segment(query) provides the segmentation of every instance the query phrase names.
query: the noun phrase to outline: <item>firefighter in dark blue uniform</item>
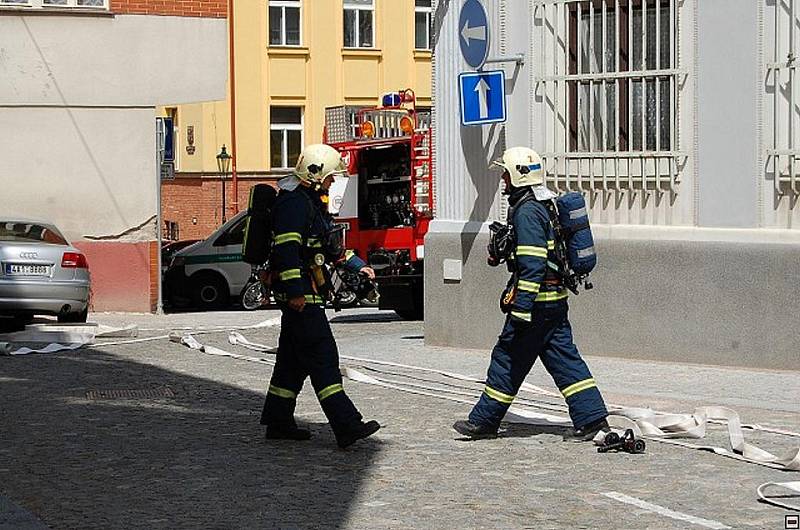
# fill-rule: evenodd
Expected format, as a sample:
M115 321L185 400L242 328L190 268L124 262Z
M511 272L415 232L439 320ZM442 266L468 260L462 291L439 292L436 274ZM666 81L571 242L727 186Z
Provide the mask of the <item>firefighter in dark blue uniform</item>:
M504 327L493 350L484 391L466 421L459 421L454 424L455 431L474 439L496 437L500 423L537 358L541 360L567 402L571 419L575 428L570 437L576 441L592 439L600 431L608 428L606 407L593 377L574 344L570 323L568 319L567 290L560 276L556 273L555 234L547 203L557 196L544 186L544 173L540 156L528 148L516 147L507 150L496 164L504 168L505 193L509 196L509 223L513 225L516 235L515 247L507 262L512 275L500 305L507 314ZM499 265L496 258L490 251L489 265Z
M325 269L325 263L343 262L348 269L374 277L374 272L357 256L341 247L342 238L333 231L333 223L326 206L327 192L336 174L346 173L340 154L330 146L318 144L308 146L300 156L294 173L279 182L280 191L273 209L273 248L269 265L275 278L273 289L282 313L277 359L266 397L261 423L266 426L266 438L304 440L310 438L310 431L296 427L294 416L296 398L308 376L340 447L345 447L376 432L380 427L376 421L363 422L361 415L343 389L337 348L324 308L330 290L330 280Z

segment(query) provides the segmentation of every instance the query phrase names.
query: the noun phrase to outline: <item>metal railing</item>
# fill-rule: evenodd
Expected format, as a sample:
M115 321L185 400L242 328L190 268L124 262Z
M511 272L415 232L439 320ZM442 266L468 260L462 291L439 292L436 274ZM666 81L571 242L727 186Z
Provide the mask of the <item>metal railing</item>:
M774 191L778 197L790 194L794 196L800 195L800 143L797 138L800 131L800 99L797 93L796 79L799 65L796 52L798 19L797 0L776 0L771 6L773 10L774 35L771 61L766 64L766 83L772 82L772 93L767 92L772 104L772 123L771 140L766 141L766 171L772 171L772 176Z
M325 108L326 126L326 142L331 143L339 143L363 139L360 125L369 120L375 127L374 138L396 138L410 135L401 128L400 120L404 117L412 115L405 109L377 109L373 107L353 106L343 105ZM431 114L427 112L416 112L416 129L429 129L431 125Z

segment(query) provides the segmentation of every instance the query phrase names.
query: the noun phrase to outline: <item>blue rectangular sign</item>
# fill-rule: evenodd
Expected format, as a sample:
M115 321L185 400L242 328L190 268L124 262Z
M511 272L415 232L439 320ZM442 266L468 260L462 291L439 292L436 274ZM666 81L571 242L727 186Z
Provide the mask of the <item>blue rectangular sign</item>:
M486 72L477 72L463 73L459 75L459 90L461 106L461 125L479 125L502 122L506 121L505 73L501 71L488 71Z

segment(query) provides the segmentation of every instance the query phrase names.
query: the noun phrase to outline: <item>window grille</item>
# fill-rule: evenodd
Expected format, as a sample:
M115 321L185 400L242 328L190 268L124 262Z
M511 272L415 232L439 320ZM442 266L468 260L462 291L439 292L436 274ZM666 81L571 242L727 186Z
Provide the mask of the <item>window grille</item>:
M680 167L685 159L678 134L680 82L683 74L678 63L679 0L535 0L534 26L539 35L534 38L534 51L540 55L538 72L535 77L536 97L541 99L544 121L541 127L546 147L542 154L549 177L559 189L581 191L586 190L664 192L676 193Z
M772 24L773 35L767 37L766 48L773 52L767 57L766 88L769 101L765 112L772 123L765 132L767 177L772 179L776 196L791 195L795 197L800 195L799 163L800 159L800 142L797 137L800 132L800 99L797 86L798 62L797 47L800 12L797 0L778 0L766 3L773 13L767 12L766 17L773 19L764 21Z

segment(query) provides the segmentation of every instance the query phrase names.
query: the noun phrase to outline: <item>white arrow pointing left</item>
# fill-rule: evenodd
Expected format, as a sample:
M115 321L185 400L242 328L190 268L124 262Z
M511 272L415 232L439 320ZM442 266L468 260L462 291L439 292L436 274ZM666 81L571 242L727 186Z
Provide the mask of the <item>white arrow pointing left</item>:
M489 84L481 77L473 90L478 93L479 107L479 115L480 119L484 119L488 118L489 113L488 106L488 94L491 90Z
M487 37L486 35L487 31L487 26L481 26L469 27L469 20L466 20L463 27L461 32L461 36L468 47L470 44L470 40L477 40L486 41Z

